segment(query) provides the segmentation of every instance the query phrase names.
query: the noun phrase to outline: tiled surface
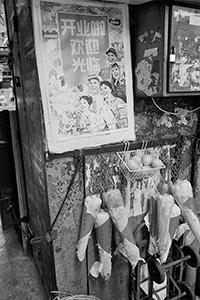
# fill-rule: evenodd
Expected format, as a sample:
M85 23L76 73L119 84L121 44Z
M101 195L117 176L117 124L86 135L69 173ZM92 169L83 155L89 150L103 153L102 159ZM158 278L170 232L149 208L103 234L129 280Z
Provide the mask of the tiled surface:
M34 263L32 257L28 256L24 256L22 246L18 234L12 230L3 231L0 223L0 300L47 300L42 284Z

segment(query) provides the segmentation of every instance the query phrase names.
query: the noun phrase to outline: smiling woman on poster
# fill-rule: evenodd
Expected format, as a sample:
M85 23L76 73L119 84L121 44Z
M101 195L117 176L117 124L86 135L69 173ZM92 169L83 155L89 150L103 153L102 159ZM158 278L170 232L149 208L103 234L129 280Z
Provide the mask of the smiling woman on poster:
M101 82L101 92L103 96L104 102L104 104L101 111L101 115L102 115L105 121L108 128L108 129L112 129L114 128L116 129L125 128L128 126L128 122L127 105L123 100L123 99L116 96L115 95L112 88L112 84L108 81L105 81Z
M116 62L111 65L111 81L113 89L116 95L121 98L126 102L126 82L125 75L119 64Z
M78 129L80 133L88 133L97 132L102 130L104 126L104 123L102 117L98 114L92 111L91 108L93 101L92 97L87 95L84 95L80 97L79 102L79 106L77 115L77 119L79 123Z

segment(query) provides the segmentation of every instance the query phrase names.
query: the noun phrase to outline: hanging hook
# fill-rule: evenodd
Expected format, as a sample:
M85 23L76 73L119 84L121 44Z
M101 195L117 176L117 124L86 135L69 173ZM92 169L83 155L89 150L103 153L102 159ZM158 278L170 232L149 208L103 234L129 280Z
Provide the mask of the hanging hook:
M126 157L126 152L128 152L130 147L130 142L128 141L124 141L124 148L122 156L123 161Z
M147 147L148 141L143 141L142 144L142 150L145 150Z
M106 158L102 155L102 147L100 147L99 155L101 159L101 162L106 163L107 162Z

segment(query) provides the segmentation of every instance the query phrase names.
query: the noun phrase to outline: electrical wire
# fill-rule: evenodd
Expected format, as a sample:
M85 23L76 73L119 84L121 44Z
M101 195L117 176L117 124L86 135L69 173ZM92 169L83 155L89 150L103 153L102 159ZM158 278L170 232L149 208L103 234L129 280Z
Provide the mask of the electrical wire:
M157 108L161 111L167 114L176 115L178 115L179 117L180 113L170 112L163 109L157 104L152 96L151 97L152 101ZM186 112L186 114L194 112L200 109L200 107L198 107L194 109Z

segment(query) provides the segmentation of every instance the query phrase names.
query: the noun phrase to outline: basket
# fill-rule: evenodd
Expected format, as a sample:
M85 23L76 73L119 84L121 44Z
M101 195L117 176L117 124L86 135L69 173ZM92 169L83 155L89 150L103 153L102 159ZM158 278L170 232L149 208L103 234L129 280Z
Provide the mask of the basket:
M129 158L133 157L135 154L136 150L131 150L133 151L129 151L117 152L117 154L119 158L119 167L126 179L132 181L144 179L147 179L156 175L160 170L165 168L164 162L163 165L160 167L152 167L150 166L136 170L131 170L126 163L126 159ZM151 148L147 148L149 149L141 149L144 153L145 154L149 154L154 158L152 159L159 158L160 153L159 149Z

